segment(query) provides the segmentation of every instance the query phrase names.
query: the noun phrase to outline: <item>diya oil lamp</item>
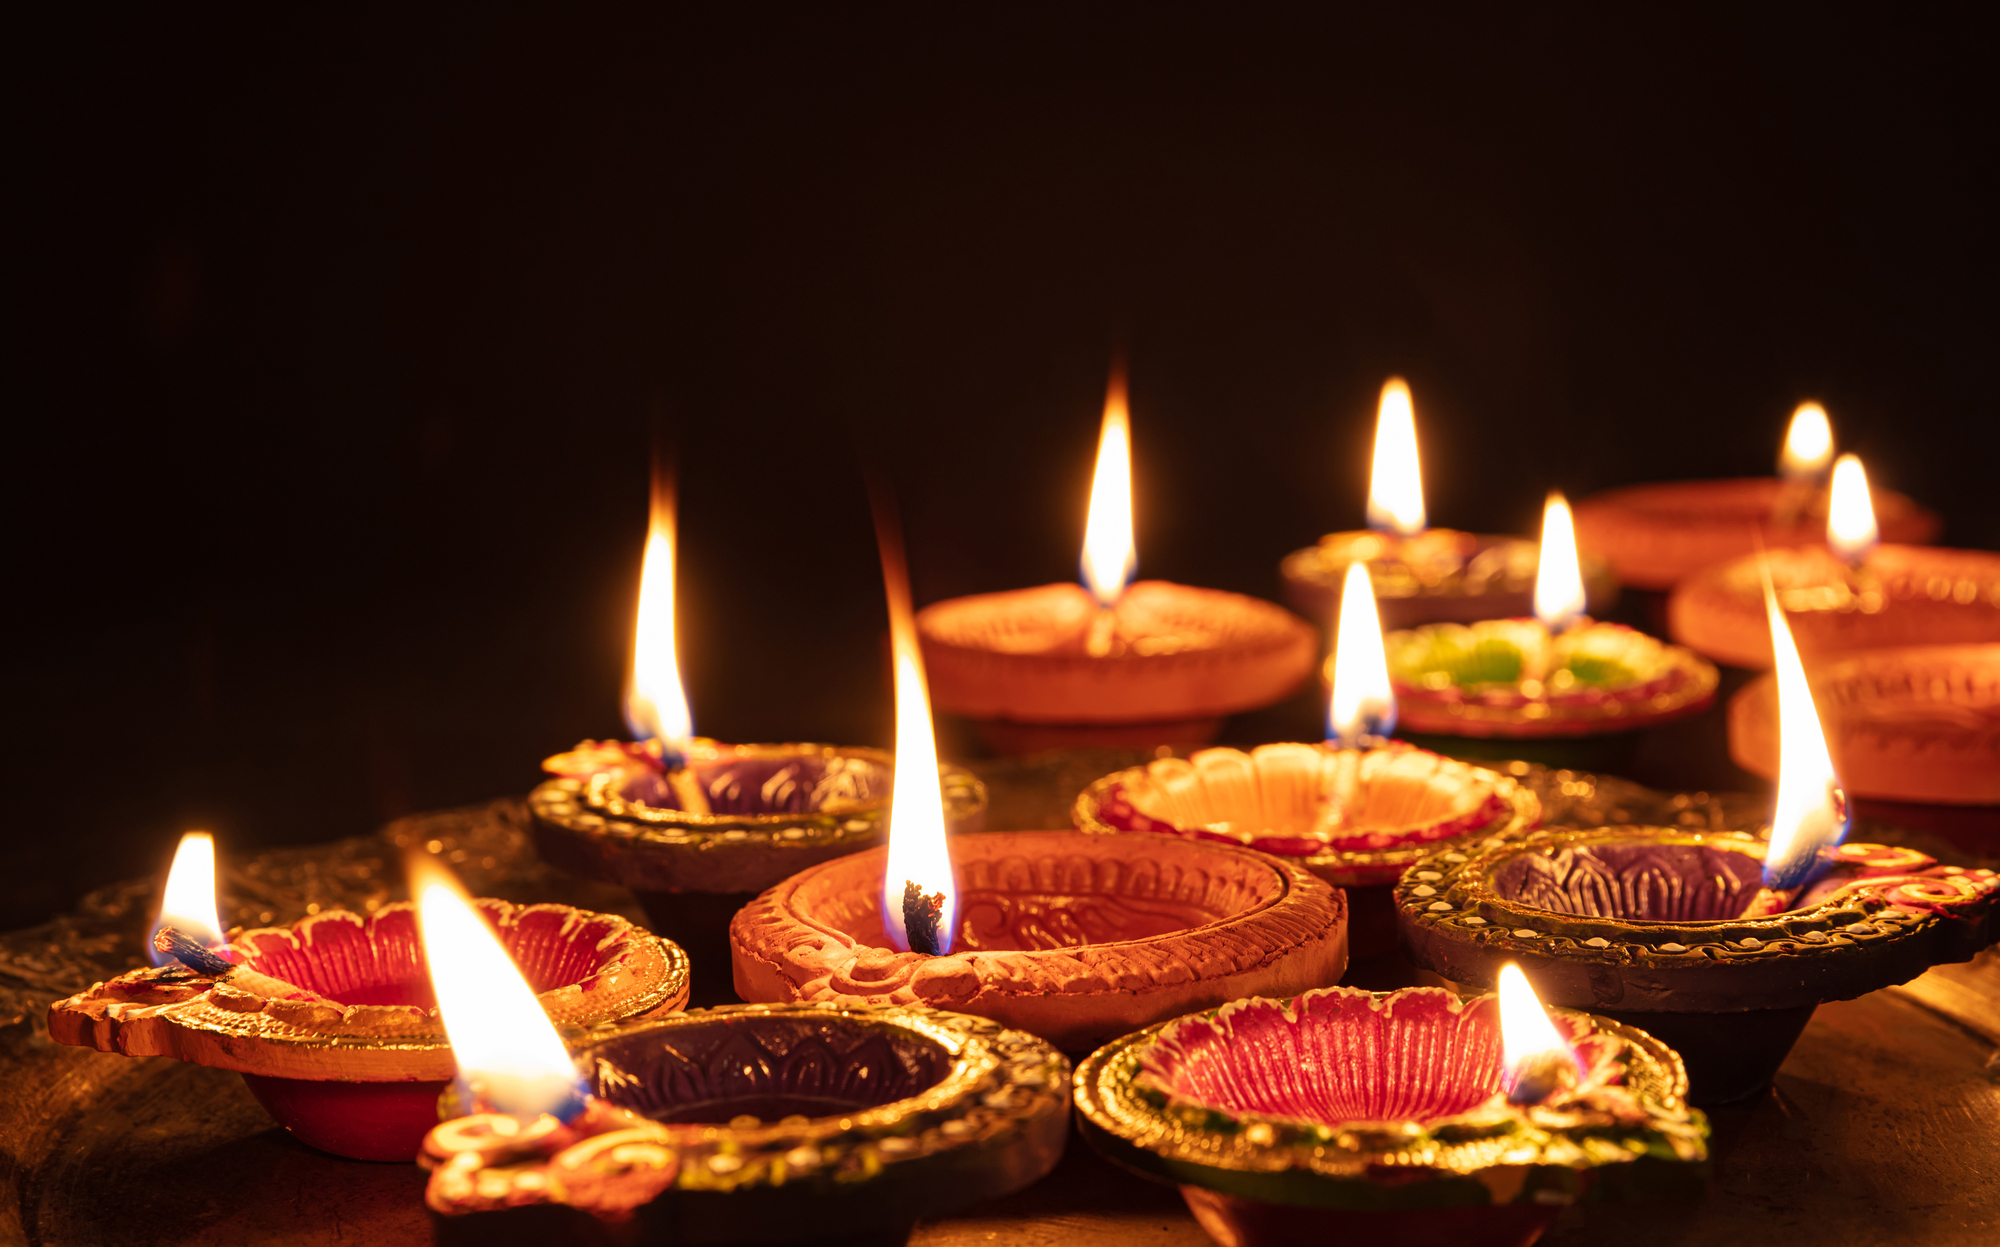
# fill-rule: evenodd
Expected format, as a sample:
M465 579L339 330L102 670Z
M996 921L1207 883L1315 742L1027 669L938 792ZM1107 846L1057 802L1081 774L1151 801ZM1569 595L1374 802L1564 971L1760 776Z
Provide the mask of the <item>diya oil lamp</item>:
M1146 837L1096 836L1067 831L988 832L947 838L938 793L924 782L932 768L909 765L935 750L922 652L912 617L898 536L884 522L882 541L896 687L898 768L889 845L812 867L770 889L737 915L731 927L736 991L746 1001L926 1005L988 1017L1074 1052L1166 1017L1252 994L1287 994L1337 981L1347 962L1346 904L1341 894L1299 866L1231 845Z
M1769 549L1817 544L1824 528L1827 506L1824 478L1835 457L1833 436L1824 411L1818 403L1804 403L1796 411L1787 433L1777 478L1747 478L1641 484L1599 493L1578 504L1576 519L1583 549L1607 558L1622 585L1648 591L1665 591L1702 569ZM1939 517L1902 495L1884 492L1876 503L1883 533L1890 541L1924 543L1940 531Z
M1442 847L1513 834L1536 825L1541 815L1537 797L1512 778L1384 737L1395 727L1398 701L1392 689L1367 568L1355 562L1345 576L1331 669L1327 741L1263 745L1247 752L1226 748L1200 750L1185 759L1167 758L1106 776L1079 795L1072 814L1078 829L1095 833L1157 833L1183 841L1233 843L1279 857L1348 892L1354 972L1372 978L1394 969L1371 964L1395 955L1395 910L1389 887L1410 864Z
M917 617L917 628L938 709L970 719L988 745L1005 754L1069 747L1197 747L1214 739L1225 716L1281 701L1310 673L1318 638L1309 625L1276 605L1247 596L1156 581L1130 582L1136 565L1132 518L1129 417L1123 375L1111 380L1105 406L1081 560L1083 585L1061 584L947 600L927 606Z
M1564 1009L1545 1013L1518 967L1501 971L1498 994L1466 1000L1438 987L1414 987L1381 994L1334 986L1288 1000L1252 999L1151 1027L1100 1049L1078 1067L1074 1091L1080 1131L1102 1153L1127 1168L1177 1184L1197 1220L1218 1244L1243 1247L1321 1242L1527 1247L1572 1203L1687 1194L1698 1186L1706 1157L1707 1120L1686 1102L1687 1079L1679 1057L1655 1037L1605 1017Z
M1488 619L1469 624L1443 623L1390 633L1385 642L1405 734L1439 749L1568 765L1603 764L1617 751L1637 745L1633 732L1700 712L1713 701L1719 679L1715 666L1687 649L1668 645L1627 626L1588 619L1570 508L1560 492L1548 495L1531 618ZM1599 738L1596 750L1579 750L1585 738Z
M1697 572L1675 588L1668 602L1668 623L1675 639L1719 661L1752 670L1772 666L1772 644L1764 616L1763 581L1770 577L1802 653L1810 660L1833 653L1887 646L2000 642L2000 553L1878 543L1881 529L1862 463L1848 454L1837 463L1826 509L1824 543L1749 555Z
M121 976L50 1006L49 1033L60 1042L134 1056L165 1056L241 1073L250 1091L279 1124L314 1148L355 1159L408 1162L436 1119L435 1103L455 1067L419 950L415 906L391 903L367 915L327 909L288 927L221 932L215 906L213 842L206 833L189 833L178 850L152 938L155 966ZM688 999L688 963L681 950L617 917L554 904L526 905L485 898L473 903L478 919L519 965L549 1019L571 1029L676 1010Z
M1529 614L1539 555L1535 543L1512 537L1478 535L1449 529L1427 528L1411 392L1402 378L1390 378L1380 394L1365 530L1330 533L1315 545L1292 552L1280 563L1287 601L1312 619L1329 619L1336 607L1348 566L1359 563L1368 567L1383 622L1390 628L1407 628L1434 622L1462 622ZM1619 587L1607 564L1593 556L1580 564L1592 608L1608 610Z
M1044 1176L1061 1155L1067 1132L1069 1063L1045 1043L979 1018L908 1008L847 1009L816 1006L728 1006L646 1023L599 1028L569 1053L504 953L444 876L420 884L423 933L438 997L458 1058L458 1078L419 1156L430 1176L425 1193L440 1243L573 1242L705 1244L809 1242L902 1243L916 1219L1012 1192Z
M1769 838L1658 827L1544 830L1518 840L1437 854L1406 873L1395 889L1402 937L1411 960L1453 982L1490 984L1502 962L1520 961L1554 1003L1585 1008L1641 1028L1673 1046L1686 1061L1695 1104L1729 1102L1765 1088L1820 1002L1851 998L1914 978L1935 964L1968 959L2000 937L2000 879L1991 870L1945 865L1910 849L1842 843L1850 819L1799 659L1774 595L1767 593L1767 613L1777 646L1783 760Z
M730 1001L718 970L728 962L729 918L757 893L803 868L882 842L894 769L893 755L878 749L811 744L725 744L695 736L678 669L675 640L675 536L672 491L664 479L656 479L636 617L632 665L624 706L632 741L588 741L543 763L551 777L529 795L537 850L544 859L570 872L632 888L656 931L674 938L709 975L695 980L700 1002ZM940 777L948 820L955 829L977 829L984 819L985 789L969 772L947 766Z

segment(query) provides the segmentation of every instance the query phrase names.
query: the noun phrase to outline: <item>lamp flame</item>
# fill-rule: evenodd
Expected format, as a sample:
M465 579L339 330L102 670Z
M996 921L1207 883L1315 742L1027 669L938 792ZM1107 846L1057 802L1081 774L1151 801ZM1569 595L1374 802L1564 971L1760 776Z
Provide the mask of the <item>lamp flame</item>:
M1129 411L1123 370L1114 371L1108 387L1091 490L1081 562L1082 579L1101 605L1108 608L1116 603L1136 570L1136 550L1133 532Z
M1395 727L1397 711L1372 584L1366 563L1358 560L1347 566L1337 618L1334 651L1329 660L1331 690L1329 699L1328 736L1345 748L1354 748L1366 737L1386 737Z
M1511 961L1500 967L1497 988L1503 1046L1503 1082L1512 1103L1539 1103L1555 1090L1556 1080L1549 1077L1551 1065L1567 1064L1571 1072L1576 1072L1576 1060L1570 1045L1552 1021L1521 969Z
M1879 540L1879 529L1864 468L1857 456L1844 453L1834 465L1830 490L1827 525L1827 543L1839 557L1851 566L1859 567Z
M156 949L153 939L160 929L170 925L218 952L224 945L216 901L216 875L214 841L210 832L190 831L183 835L178 845L163 892L160 911L146 939L146 947L153 964L159 966L175 962L173 955Z
M1807 482L1819 479L1825 472L1833 457L1834 441L1827 413L1819 403L1809 401L1800 404L1794 412L1780 456L1780 474L1786 481Z
M693 727L677 664L675 616L676 542L673 490L671 484L656 475L652 493L649 528L636 613L632 664L625 700L625 719L635 741L658 740L670 763L683 754Z
M1407 537L1424 531L1426 520L1411 393L1406 381L1396 376L1384 383L1379 402L1367 512L1369 527L1378 531L1389 531Z
M1536 617L1553 633L1559 633L1584 614L1586 597L1580 568L1571 509L1561 491L1552 491L1546 499L1537 575L1533 598Z
M1763 873L1767 887L1781 892L1805 883L1822 849L1839 844L1848 831L1850 812L1836 774L1795 641L1777 599L1766 568L1764 592L1771 634L1778 699L1780 760L1775 806Z
M418 855L409 861L411 892L418 898L420 931L431 984L458 1068L465 1111L489 1111L527 1117L548 1113L569 1121L583 1107L584 1088L567 1050L532 989L493 932L466 900L455 878L432 858Z

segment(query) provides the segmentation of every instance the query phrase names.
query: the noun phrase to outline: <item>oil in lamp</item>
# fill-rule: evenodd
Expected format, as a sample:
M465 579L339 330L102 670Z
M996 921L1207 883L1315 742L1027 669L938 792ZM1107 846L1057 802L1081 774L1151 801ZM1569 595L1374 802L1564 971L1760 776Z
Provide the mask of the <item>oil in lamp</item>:
M947 837L936 792L899 777L888 845L812 867L770 889L737 915L731 927L736 991L746 1002L814 1002L831 1006L928 1005L988 1017L1073 1052L1155 1021L1245 995L1291 993L1337 981L1347 962L1347 912L1342 894L1297 865L1234 845L1153 837L1093 836L1071 831L992 832ZM926 656L912 618L899 538L887 518L879 525L891 617L899 754L934 749L925 679Z
M676 940L707 973L696 976L697 1002L729 1002L726 975L729 918L757 893L801 869L881 842L895 771L892 755L878 749L817 744L724 744L695 735L679 672L675 641L675 530L672 484L656 472L625 706L631 741L588 741L543 763L551 777L529 795L537 849L544 859L570 872L627 886L636 893L655 930ZM977 778L947 766L932 782L945 796L946 817L956 829L978 828L984 817L986 793Z
M1824 529L1827 503L1823 481L1834 456L1834 438L1823 407L1805 402L1795 412L1780 455L1780 476L1641 484L1599 493L1578 504L1576 518L1582 548L1607 558L1622 585L1642 590L1664 592L1700 570L1767 550L1817 544ZM1932 539L1940 529L1939 517L1900 494L1883 492L1876 501L1883 535L1892 542L1921 543Z
M366 915L326 909L288 927L221 932L216 916L215 859L211 836L198 832L183 837L150 940L157 964L102 983L50 1007L49 1033L60 1042L135 1056L165 1056L241 1073L251 1093L280 1124L313 1148L356 1159L408 1162L435 1118L435 1102L453 1071L452 1053L428 984L411 903L390 903ZM682 951L617 917L554 904L524 905L483 898L473 903L480 920L528 974L546 1014L568 1028L584 1027L679 1009L688 997L688 965Z
M1007 754L1068 747L1197 747L1214 739L1225 716L1278 702L1298 687L1311 670L1317 639L1312 627L1274 604L1241 595L1151 580L1131 582L1137 559L1133 537L1129 418L1124 377L1114 374L1105 403L1082 554L1082 585L1070 583L959 598L931 604L917 615L917 629L938 710L968 718L991 747Z
M915 1220L1009 1193L1043 1176L1059 1158L1067 1135L1068 1062L1046 1044L979 1019L923 1010L725 1007L642 1024L599 1028L569 1052L526 981L442 867L426 865L413 872L430 975L457 1061L457 1076L418 1158L430 1173L425 1196L441 1243L513 1241L689 1244L903 1241Z
M1353 965L1349 980L1408 979L1395 954L1395 914L1389 886L1410 864L1442 847L1513 834L1537 825L1540 802L1514 779L1384 737L1397 725L1398 699L1391 685L1368 569L1357 561L1346 570L1331 658L1326 742L1270 744L1247 751L1217 747L1106 775L1079 795L1072 814L1077 828L1093 833L1143 833L1238 845L1275 855L1348 892Z
M1216 1242L1234 1247L1269 1247L1306 1242L1453 1243L1473 1247L1526 1247L1574 1202L1686 1195L1698 1190L1708 1131L1706 1119L1686 1103L1687 1080L1679 1057L1655 1037L1606 1017L1565 1009L1546 1013L1517 966L1502 967L1498 992L1467 1000L1433 986L1372 993L1342 986L1309 992L1293 1000L1250 999L1151 1027L1100 1048L1077 1068L1075 1092L1080 1132L1120 1165L1177 1184L1197 1220Z
M1588 619L1570 506L1558 491L1546 502L1532 618L1485 619L1470 624L1440 623L1390 633L1386 645L1406 736L1449 752L1584 765L1577 738L1614 738L1586 760L1600 764L1612 760L1603 754L1636 745L1635 731L1698 713L1712 702L1719 677L1714 666L1687 649L1668 645L1627 626ZM1534 742L1572 742L1538 749Z
M1766 610L1775 645L1783 761L1769 837L1637 826L1538 831L1516 841L1437 855L1404 876L1395 889L1402 940L1412 961L1456 983L1487 984L1510 959L1527 967L1544 995L1560 1005L1583 1007L1636 1026L1672 1045L1686 1060L1693 1103L1721 1103L1749 1097L1767 1086L1820 1001L1851 998L1916 977L1934 964L1966 960L2000 937L2000 879L1990 870L1944 865L1915 850L1842 842L1850 819L1801 664L1774 593L1766 588Z
M1367 509L1368 530L1329 533L1316 544L1290 553L1280 565L1287 601L1314 620L1332 616L1348 567L1359 562L1368 568L1385 626L1405 629L1432 622L1464 622L1529 614L1538 565L1536 544L1519 538L1479 535L1448 529L1428 528L1410 387L1399 377L1391 377L1383 387L1378 408ZM1618 584L1603 561L1591 557L1579 565L1592 607L1606 610L1616 598Z

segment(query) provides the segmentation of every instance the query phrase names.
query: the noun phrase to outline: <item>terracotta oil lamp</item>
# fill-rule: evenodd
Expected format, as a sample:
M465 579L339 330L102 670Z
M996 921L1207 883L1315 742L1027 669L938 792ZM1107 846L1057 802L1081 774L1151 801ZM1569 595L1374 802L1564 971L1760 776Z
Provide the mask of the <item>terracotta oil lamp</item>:
M339 910L321 911L292 926L232 932L226 943L215 918L213 845L206 833L191 833L178 850L153 938L156 965L103 983L50 1007L50 1035L61 1042L135 1056L165 1056L241 1073L252 1094L281 1125L313 1148L356 1159L408 1162L436 1119L435 1104L455 1065L426 976L413 905L393 902L366 916ZM547 1017L567 1028L578 1028L677 1010L688 998L688 962L680 950L616 917L557 905L520 905L484 898L472 904L482 931L518 963Z
M1276 1247L1309 1242L1461 1244L1465 1247L1527 1247L1574 1202L1698 1194L1706 1153L1707 1120L1686 1103L1687 1078L1677 1055L1653 1036L1605 1017L1564 1009L1545 1013L1518 967L1501 972L1499 994L1465 1000L1434 986L1378 994L1337 986L1286 1001L1252 999L1152 1027L1103 1047L1080 1065L1074 1085L1080 1131L1104 1154L1127 1167L1177 1184L1196 1219L1217 1243L1235 1247Z
M1389 634L1387 648L1405 736L1452 751L1578 766L1616 761L1606 753L1636 745L1635 731L1701 712L1713 701L1719 677L1714 665L1684 648L1667 645L1630 627L1588 619L1570 508L1560 493L1550 494L1546 507L1532 618L1488 619L1469 624L1441 623ZM1585 738L1600 738L1597 751L1578 750Z
M1778 478L1751 478L1642 484L1600 493L1578 504L1576 519L1583 549L1608 558L1622 585L1645 590L1665 591L1702 569L1766 549L1813 545L1821 539L1827 508L1825 477L1834 459L1833 435L1824 410L1816 403L1804 403L1796 410L1786 438ZM1921 543L1932 539L1941 528L1938 517L1903 495L1885 492L1876 500L1883 535L1894 542Z
M1347 962L1346 906L1340 893L1293 863L1227 845L1058 831L993 832L947 837L932 767L911 764L934 756L930 707L900 548L892 525L882 525L884 572L889 591L899 756L889 845L810 868L768 891L738 914L731 928L736 990L748 1002L929 1005L988 1017L1074 1052L1164 1018L1250 994L1288 994L1337 981Z
M1763 579L1769 575L1803 655L1809 662L1829 654L1883 646L2000 642L2000 553L1908 545L1879 545L1877 513L1861 461L1849 454L1836 465L1826 513L1825 543L1753 554L1703 570L1680 583L1668 601L1668 623L1675 639L1724 663L1754 670L1772 666L1772 647L1763 607Z
M1820 1002L1851 998L1914 978L1935 964L1968 959L2000 936L2000 879L1992 871L1943 865L1910 849L1840 844L1850 820L1799 660L1773 594L1766 610L1777 644L1783 762L1769 838L1655 827L1548 830L1511 842L1434 856L1404 876L1396 890L1402 936L1412 961L1460 984L1490 984L1502 961L1520 960L1546 998L1636 1025L1673 1046L1687 1062L1693 1103L1741 1100L1765 1088Z
M1066 1139L1068 1063L1046 1044L981 1019L914 1009L728 1006L640 1025L599 1028L570 1053L525 980L441 867L414 881L432 983L457 1060L457 1076L419 1158L431 1173L425 1197L441 1242L535 1241L649 1243L902 1242L915 1220L1027 1186L1054 1166Z
M1082 584L1060 584L953 599L928 605L916 619L937 708L970 720L989 746L1005 754L1074 747L1198 747L1215 739L1225 716L1275 703L1293 692L1310 673L1318 640L1311 626L1274 604L1237 594L1153 581L1130 582L1135 567L1128 413L1123 375L1114 375L1107 395L1082 554Z
M1439 622L1462 622L1529 614L1539 558L1535 543L1514 537L1480 535L1449 529L1427 528L1411 393L1402 378L1392 378L1383 386L1378 411L1365 530L1330 533L1314 545L1290 553L1280 565L1287 601L1315 621L1332 617L1348 566L1358 562L1368 566L1383 623L1392 630ZM1617 598L1618 584L1605 561L1592 557L1581 564L1591 609L1606 611Z
M734 913L758 893L801 869L882 842L894 767L892 755L878 749L810 744L725 744L692 735L692 723L678 668L675 640L675 531L671 488L656 481L636 618L632 665L624 706L632 741L588 741L543 763L551 778L529 794L537 850L544 859L571 872L633 889L656 931L676 940L695 963L696 1002L727 1002L728 924ZM956 830L978 829L985 815L985 788L967 771L946 767L941 779L949 822Z
M1186 759L1167 758L1101 778L1079 795L1072 815L1079 830L1097 833L1159 833L1178 838L1237 844L1285 859L1348 892L1354 975L1366 980L1397 976L1398 967L1374 963L1395 958L1395 910L1389 887L1408 866L1440 848L1519 833L1540 821L1537 797L1511 778L1383 737L1396 726L1397 700L1391 686L1366 568L1354 563L1346 574L1331 668L1327 741L1265 745L1248 752L1223 748L1198 751Z

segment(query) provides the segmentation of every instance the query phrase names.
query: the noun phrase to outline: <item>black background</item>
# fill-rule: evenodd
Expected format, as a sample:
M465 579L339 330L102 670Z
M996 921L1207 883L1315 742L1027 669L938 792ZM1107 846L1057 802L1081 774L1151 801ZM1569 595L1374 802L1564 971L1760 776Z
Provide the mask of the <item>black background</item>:
M1859 16L1752 5L1614 24L1602 12L1401 6L1393 19L1245 5L740 8L727 24L692 12L404 12L393 20L325 20L191 5L99 7L12 32L11 345L6 843L0 927L37 920L93 885L155 867L184 826L212 826L231 850L359 833L394 814L526 789L542 754L615 730L642 530L648 424L669 428L683 461L683 652L698 728L723 739L889 739L880 589L857 464L884 464L902 495L918 601L1073 576L1101 390L1114 342L1130 356L1143 574L1273 596L1282 553L1361 517L1374 391L1394 371L1415 387L1433 522L1486 531L1529 529L1545 488L1767 472L1792 403L1817 395L1878 480L1942 509L1953 544L2000 545L1988 432L1994 383L1992 40L1976 5Z

